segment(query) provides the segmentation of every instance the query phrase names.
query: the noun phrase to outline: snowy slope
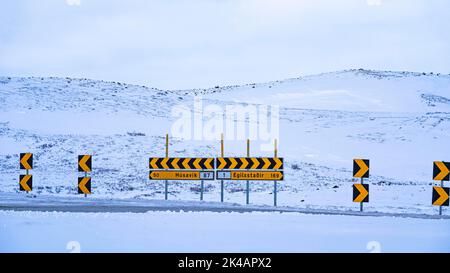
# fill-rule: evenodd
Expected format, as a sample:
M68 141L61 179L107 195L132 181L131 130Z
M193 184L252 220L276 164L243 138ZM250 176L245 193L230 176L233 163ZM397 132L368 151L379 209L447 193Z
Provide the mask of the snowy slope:
M164 156L164 134L169 131L174 119L170 114L171 107L182 104L192 108L194 95L201 95L205 104L226 105L232 103L279 104L281 117L279 155L286 159L285 181L280 184L279 205L336 208L357 208L351 201L351 175L352 157L371 158L371 202L366 206L367 210L435 213L435 208L430 205L432 160L449 160L450 104L450 76L407 72L386 72L362 70L350 70L267 83L196 90L167 91L120 83L64 78L18 78L0 77L0 192L18 192L18 153L28 151L35 153L34 185L36 194L76 195L76 160L78 154L93 153L93 192L100 197L129 198L162 198L163 183L148 180L148 156ZM185 141L172 139L170 149L170 156L217 156L220 148L217 141ZM174 182L169 185L170 199L198 200L198 182ZM272 204L272 183L253 182L251 202L257 204ZM226 185L226 201L244 202L244 182L233 182ZM245 141L230 141L225 144L226 156L245 155ZM207 182L205 200L219 200L219 188L217 182ZM253 156L271 156L270 152L262 151L255 144L250 151Z
M229 99L237 101L266 104L277 104L283 107L308 109L375 112L450 112L450 102L448 98L450 75L438 75L422 73L404 72L393 72L362 70L349 70L322 74L260 84L252 84L244 86L229 87L224 90L220 89L218 93L213 89L201 91L203 93L216 93L209 98L216 98L220 100Z

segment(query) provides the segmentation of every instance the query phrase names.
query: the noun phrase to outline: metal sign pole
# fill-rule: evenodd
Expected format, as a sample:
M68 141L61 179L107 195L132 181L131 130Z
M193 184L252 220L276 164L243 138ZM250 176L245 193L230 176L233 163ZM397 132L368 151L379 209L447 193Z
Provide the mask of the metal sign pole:
M276 208L277 204L277 182L278 181L274 180L274 205ZM277 158L277 139L275 139L274 142L274 158Z
M86 171L84 177L86 178L87 177L87 173ZM87 194L85 193L84 195L86 199L87 195Z
M442 206L443 205L439 206L439 215L442 215ZM441 186L440 184L441 188L445 185L443 185L443 180L441 180ZM444 162L443 160L442 162Z
M249 204L249 195L250 187L248 179L246 182L246 204ZM250 139L247 139L247 157L250 157Z
M277 181L274 181L274 205L276 208L277 204Z
M224 202L224 182L225 181L221 180L221 202Z
M168 182L169 181L165 180L165 200L168 200Z
M442 215L442 206L443 205L439 206L439 215ZM443 184L443 180L441 180L441 189L444 185Z
M165 157L168 158L169 152L168 148L169 144L169 136L170 135L166 134L166 144L165 142L166 150ZM165 180L165 200L168 200L168 182L169 181Z
M221 137L221 156L223 159L224 155L224 136L222 132ZM221 202L224 202L224 182L225 181L221 180Z
M27 168L26 170L26 174L28 177L29 173L29 170ZM30 192L26 191L26 195L27 194Z
M200 196L200 200L203 201L203 196L204 186L204 182L205 181L201 180L201 187L200 191L201 189Z
M363 202L360 202L360 210L362 213L363 209ZM361 176L361 184L363 184L363 179Z

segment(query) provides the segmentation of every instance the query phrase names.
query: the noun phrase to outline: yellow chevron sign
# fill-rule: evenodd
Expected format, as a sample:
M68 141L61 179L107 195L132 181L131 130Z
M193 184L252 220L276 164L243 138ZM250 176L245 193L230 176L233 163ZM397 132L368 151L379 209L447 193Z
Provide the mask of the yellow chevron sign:
M433 180L445 181L449 181L450 177L450 162L434 161L433 164Z
M216 179L219 180L253 180L258 181L256 180L265 181L267 180L272 181L279 181L284 180L284 176L283 171L216 171Z
M369 160L367 159L354 159L353 162L353 177L358 178L368 178L369 176Z
M283 169L283 158L279 158L275 157L274 158L264 157L231 157L227 158L216 158L216 165L218 170L227 169L270 169L274 170L279 169Z
M91 194L91 178L89 177L79 177L78 180L78 194Z
M33 154L31 153L21 153L20 156L20 169L24 169L29 170L33 168Z
M150 171L149 174L149 179L152 180L213 180L214 178L214 172L212 171Z
M78 171L81 172L91 172L92 168L92 155L79 155L78 158Z
M214 169L214 158L149 158L149 169L177 169L184 170L182 169L191 170L203 170Z
M353 187L353 202L359 202L357 203L365 202L369 202L369 184L354 184Z
M449 206L449 196L450 188L443 187L439 187L435 186L434 188L433 186L432 201L432 205L439 206Z
M32 191L32 175L20 175L19 180L20 191L25 191L29 192Z

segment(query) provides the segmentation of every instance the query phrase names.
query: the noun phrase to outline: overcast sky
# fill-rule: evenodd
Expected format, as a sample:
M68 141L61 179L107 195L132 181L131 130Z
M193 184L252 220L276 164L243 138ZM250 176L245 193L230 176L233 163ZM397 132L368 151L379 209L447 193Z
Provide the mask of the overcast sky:
M141 84L164 89L179 89L269 81L309 74L353 68L364 68L386 70L402 70L450 73L450 0L209 0L24 0L10 1L0 0L0 76L64 76L111 80Z

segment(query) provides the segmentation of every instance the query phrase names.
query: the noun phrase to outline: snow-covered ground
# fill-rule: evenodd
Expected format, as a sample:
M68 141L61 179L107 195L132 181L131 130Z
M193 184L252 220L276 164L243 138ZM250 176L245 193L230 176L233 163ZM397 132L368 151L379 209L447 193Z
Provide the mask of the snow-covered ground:
M450 252L450 220L414 219L390 217L365 217L351 216L305 215L296 213L254 212L250 213L182 212L150 212L141 214L125 213L70 213L48 212L22 212L0 211L0 252L69 252L73 251L90 252L344 252Z
M148 181L148 157L164 155L164 136L175 120L170 111L174 105L184 105L193 109L194 95L201 95L204 106L213 103L220 106L239 103L280 105L280 117L279 156L285 158L285 181L279 183L279 204L289 206L351 209L356 206L351 200L351 175L352 159L358 157L369 158L371 162L371 195L367 210L436 214L437 209L431 206L432 160L449 160L450 150L448 143L450 128L450 76L407 72L390 72L363 70L348 70L267 83L196 90L167 91L122 83L64 78L18 78L0 77L0 192L18 192L18 153L34 152L34 193L62 196L76 196L76 166L77 154L94 154L92 179L94 196L102 198L162 199L164 185L161 181ZM219 156L219 141L187 141L171 138L170 155L183 157L196 156ZM169 182L169 199L184 200L199 200L199 183L194 181ZM250 201L254 204L272 204L272 182L252 182ZM245 182L226 182L225 201L241 203L245 201ZM225 156L245 156L245 141L225 141ZM219 182L206 182L205 201L217 201L220 197ZM251 156L271 156L272 152L261 150L257 143L252 143Z

